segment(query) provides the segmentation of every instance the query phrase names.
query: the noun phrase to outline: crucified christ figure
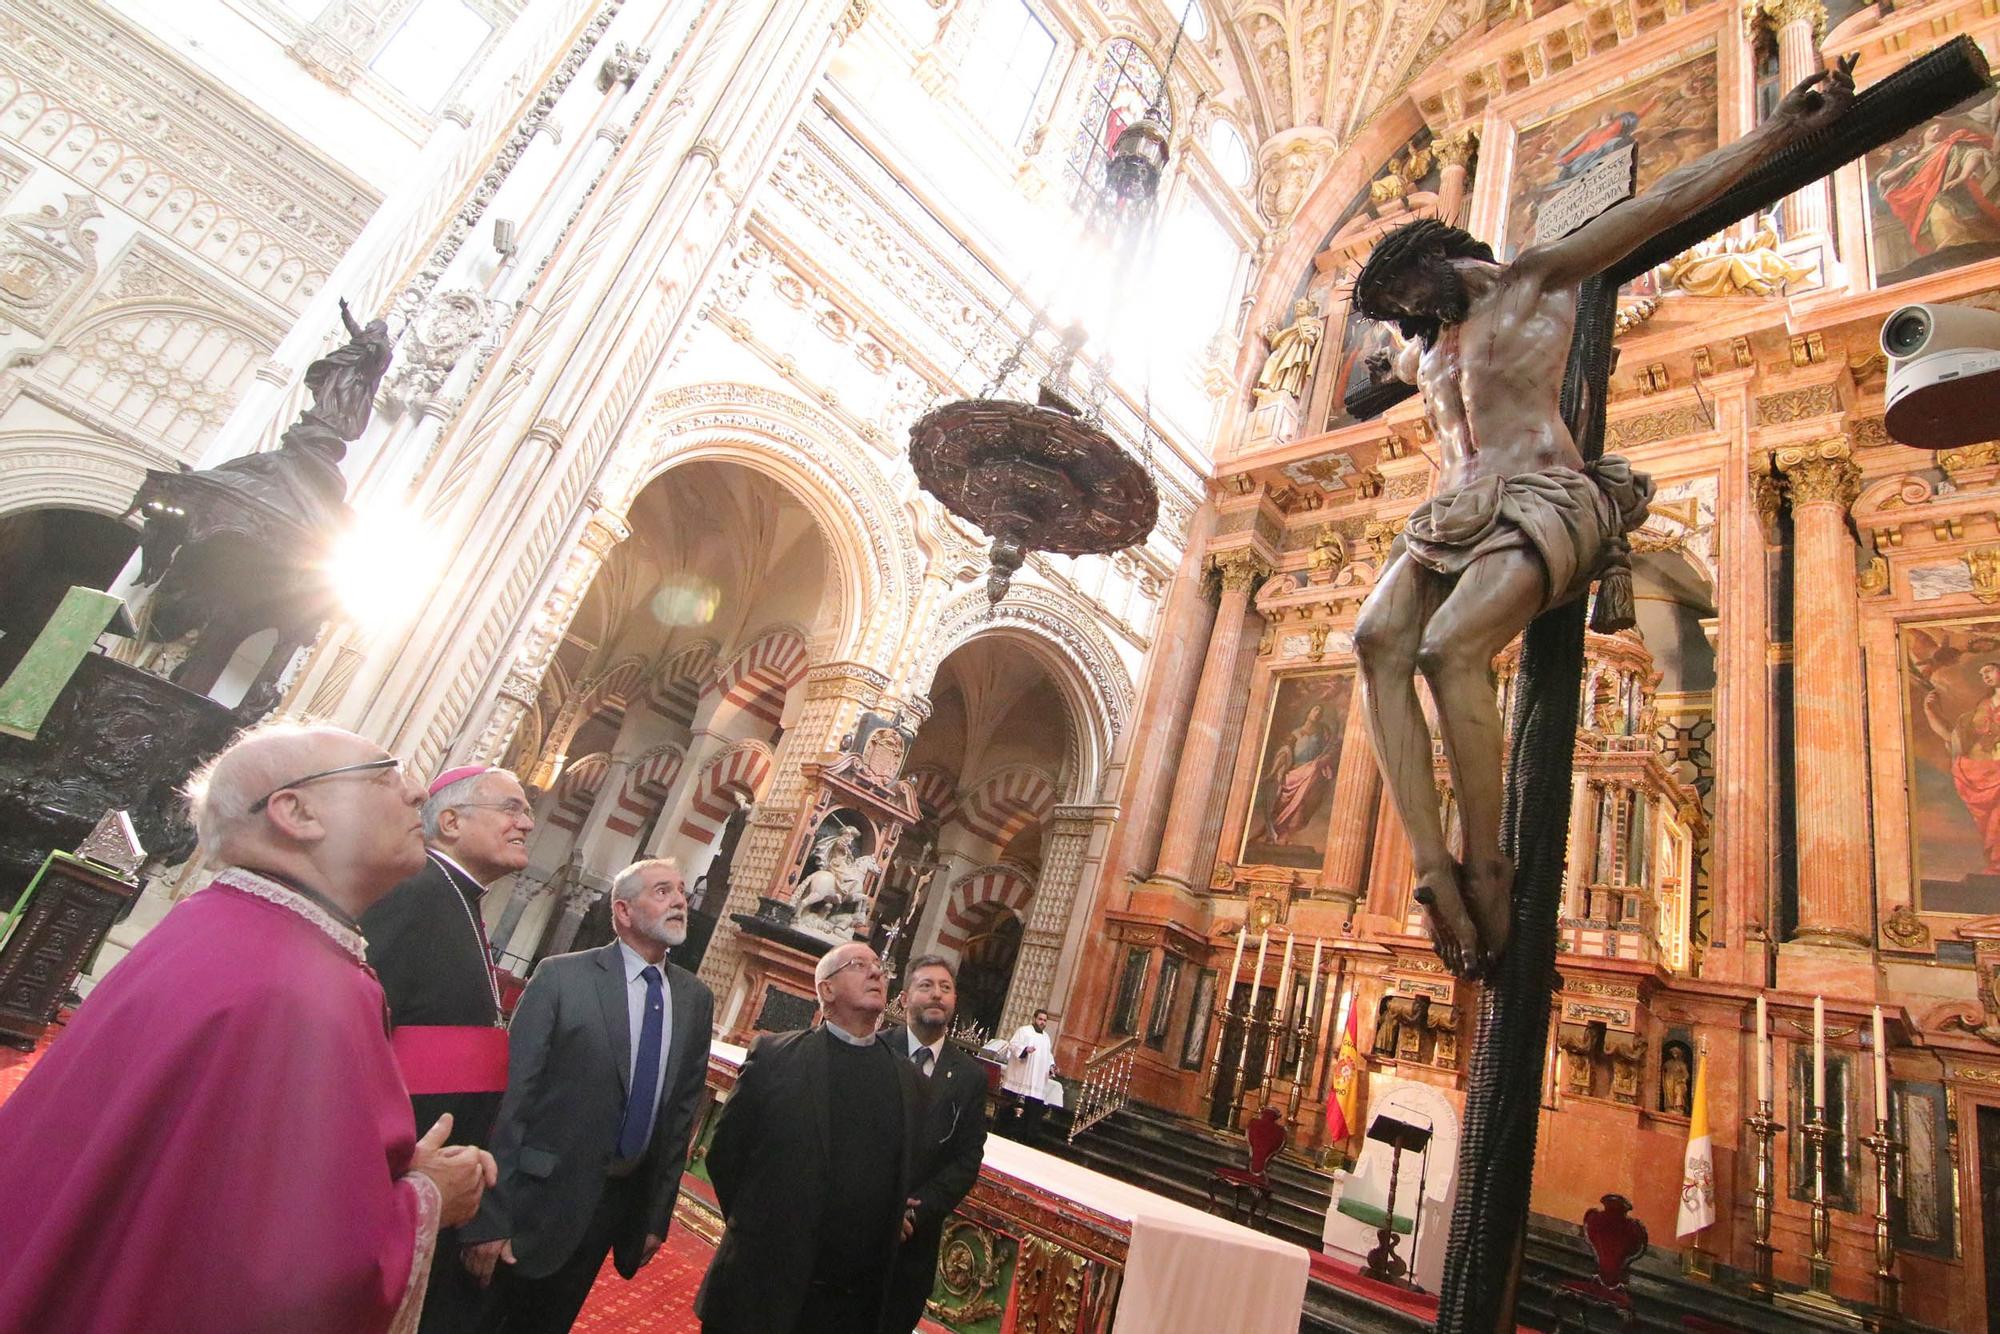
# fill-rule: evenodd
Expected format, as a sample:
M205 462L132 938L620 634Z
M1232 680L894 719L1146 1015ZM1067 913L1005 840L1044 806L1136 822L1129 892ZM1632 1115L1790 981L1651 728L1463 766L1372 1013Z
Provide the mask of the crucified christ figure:
M1387 368L1419 387L1444 460L1437 494L1413 512L1360 616L1355 637L1372 739L1394 804L1413 847L1417 899L1426 906L1439 956L1460 977L1480 977L1490 971L1508 941L1514 868L1500 848L1502 734L1491 660L1539 614L1583 595L1595 579L1629 560L1625 535L1645 520L1652 482L1613 455L1586 465L1561 416L1560 395L1583 282L1718 198L1774 151L1835 120L1854 98L1849 61L1804 79L1757 130L1664 177L1646 194L1617 205L1562 239L1530 247L1509 264L1496 263L1490 248L1459 228L1428 219L1410 223L1378 242L1355 282L1353 309L1399 328L1405 340ZM1463 863L1452 858L1442 829L1428 727L1414 685L1417 671L1429 681L1462 825ZM1550 794L1552 818L1563 818L1568 797Z

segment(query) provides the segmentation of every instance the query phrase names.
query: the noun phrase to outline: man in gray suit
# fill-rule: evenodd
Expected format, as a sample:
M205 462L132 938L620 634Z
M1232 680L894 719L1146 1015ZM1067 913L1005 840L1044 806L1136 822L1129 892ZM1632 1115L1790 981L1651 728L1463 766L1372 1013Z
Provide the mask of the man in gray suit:
M500 1176L473 1222L460 1229L468 1269L491 1287L484 1328L497 1334L563 1334L574 1322L608 1251L627 1280L652 1259L667 1234L706 1073L712 1018L712 994L689 973L666 961L666 951L685 939L687 907L683 874L671 860L641 860L613 880L612 914L617 940L605 947L545 959L531 978L511 1024L509 1078L492 1145Z

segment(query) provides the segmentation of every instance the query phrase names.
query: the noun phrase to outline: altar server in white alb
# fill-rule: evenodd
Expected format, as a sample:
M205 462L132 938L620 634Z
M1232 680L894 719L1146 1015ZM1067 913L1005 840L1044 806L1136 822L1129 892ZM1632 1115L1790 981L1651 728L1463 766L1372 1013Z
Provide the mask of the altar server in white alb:
M1010 1096L1006 1119L1010 1136L1031 1143L1047 1110L1045 1090L1054 1073L1053 1036L1047 1032L1048 1011L1036 1010L1031 1024L1020 1026L1008 1040L1003 1091Z

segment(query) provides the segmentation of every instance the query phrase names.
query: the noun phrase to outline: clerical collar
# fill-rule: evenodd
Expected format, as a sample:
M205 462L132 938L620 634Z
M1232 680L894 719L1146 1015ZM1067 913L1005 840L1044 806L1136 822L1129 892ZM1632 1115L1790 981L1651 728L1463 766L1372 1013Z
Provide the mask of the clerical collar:
M454 871L473 887L473 897L482 899L487 887L465 867L447 854L436 847L426 847L427 854L442 863L447 872L447 877L455 879L450 873Z
M867 1047L875 1044L875 1036L871 1034L864 1037L851 1034L829 1019L825 1019L822 1026L836 1039L848 1045L858 1047Z
M258 871L242 867L226 867L210 883L228 887L286 908L318 928L358 962L366 965L367 945L354 918L323 894L267 871Z

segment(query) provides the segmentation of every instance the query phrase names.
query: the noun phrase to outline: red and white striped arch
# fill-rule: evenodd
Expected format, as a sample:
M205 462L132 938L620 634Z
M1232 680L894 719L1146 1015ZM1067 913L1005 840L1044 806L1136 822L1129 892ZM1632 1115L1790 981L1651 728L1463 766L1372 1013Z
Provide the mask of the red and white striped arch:
M626 837L636 833L660 810L685 762L685 752L681 747L669 744L658 748L644 756L634 765L618 795L616 808L606 819L607 828Z
M577 759L567 766L554 788L555 803L549 817L549 825L573 833L581 829L595 803L609 770L608 756L598 753Z
M981 868L966 875L952 886L937 943L939 950L959 955L971 937L990 927L997 910L1011 911L1025 920L1027 906L1034 894L1035 885L1020 869L1002 864Z
M581 722L602 718L613 730L619 726L631 704L641 696L644 688L645 665L639 658L631 658L617 665L597 680L592 686L584 708L577 714Z
M736 808L738 795L754 803L767 789L774 769L772 748L762 741L748 740L740 743L707 765L697 777L688 812L679 830L680 834L705 847L712 841Z
M728 663L709 689L720 696L711 728L723 732L741 716L747 716L773 730L779 727L787 693L805 676L809 663L804 638L793 627L782 627L765 632Z
M956 795L956 778L940 767L928 765L909 772L908 777L912 784L920 807L926 815L942 822L952 810Z
M702 640L668 657L655 674L649 687L647 698L649 706L669 721L692 728L704 686L711 679L718 647L712 640Z
M947 822L963 825L971 834L1002 849L1024 830L1044 820L1053 808L1056 795L1053 783L1040 769L1018 764L996 771L959 799Z

